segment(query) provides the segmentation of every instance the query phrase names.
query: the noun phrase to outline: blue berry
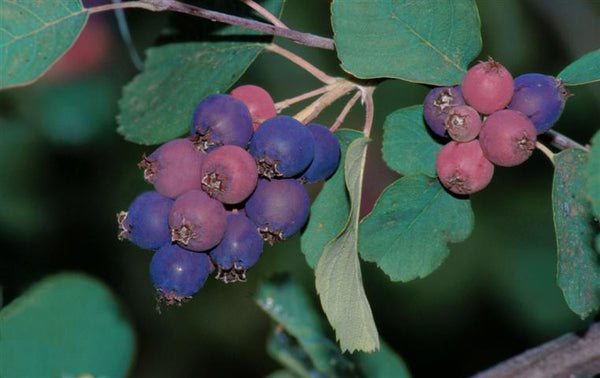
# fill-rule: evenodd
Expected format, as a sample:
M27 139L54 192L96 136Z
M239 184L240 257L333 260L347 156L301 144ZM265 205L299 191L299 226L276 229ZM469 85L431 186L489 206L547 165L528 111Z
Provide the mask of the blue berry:
M216 278L221 280L226 283L246 280L246 271L250 268L258 261L263 249L263 243L261 235L252 221L243 214L227 214L227 226L225 234L220 244L210 252L210 257L217 266L218 272Z
M158 250L154 255L151 261L150 268L151 279L159 295L159 299L169 304L179 304L188 299L198 292L203 285L214 268L207 254L188 251L175 244L168 243Z
M259 174L267 178L280 177L292 177L297 175L307 168L314 156L314 150L315 146L314 139L310 131L301 123L292 117L286 116L278 116L268 120L261 125L252 138L249 151L257 162Z
M216 94L207 97L201 101L194 112L192 126L192 139L200 150L208 151L223 145L236 145L245 149L253 134L252 119L249 111L244 103L228 95Z
M340 156L340 145L338 139L330 131L327 127L317 124L308 124L307 127L312 134L315 142L314 156L313 160L307 169L302 175L300 181L307 183L313 183L321 180L325 180L335 172L339 164Z
M444 137L448 137L445 127L445 123L448 112L452 107L460 105L465 105L460 86L454 87L438 87L431 90L426 97L424 103L424 118L431 131L440 136Z
M117 214L117 218L120 230L118 237L120 240L127 239L139 247L146 249L157 249L170 241L170 234L168 222L169 214L174 201L153 191L143 193L134 200L127 212L123 211Z
M564 108L565 102L570 95L560 80L554 77L535 73L530 73L519 76L515 80L515 85L514 94L511 102L507 108L518 111L526 115L534 124L538 134L542 133L550 129L560 117Z
M264 239L272 245L276 240L283 240L291 236L300 230L305 224L309 216L310 202L308 194L305 188L297 181L293 179L270 180L260 179L257 186L256 190L246 203L246 214L257 226ZM260 131L264 125L258 130Z

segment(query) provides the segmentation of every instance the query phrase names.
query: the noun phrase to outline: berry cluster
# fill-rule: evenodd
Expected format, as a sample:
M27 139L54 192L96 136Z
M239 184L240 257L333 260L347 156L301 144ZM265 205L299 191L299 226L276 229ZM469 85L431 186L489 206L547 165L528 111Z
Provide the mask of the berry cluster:
M424 118L431 131L440 137L453 139L440 150L436 160L436 172L444 187L456 194L467 195L483 189L490 183L496 165L508 167L519 165L529 158L535 148L537 135L550 129L559 118L569 95L559 79L553 77L535 73L524 74L514 79L508 70L498 62L490 59L474 66L466 73L460 86L435 88L429 92L424 103Z
M263 250L263 241L270 242L283 241L298 232L307 222L310 206L309 195L301 183L312 183L324 180L336 171L340 158L340 144L327 127L316 124L305 125L290 116L277 116L271 96L262 88L250 84L234 89L230 95L214 94L202 100L193 114L191 137L168 141L138 163L144 171L144 179L154 186L155 191L146 192L138 196L127 211L118 213L119 238L129 240L141 248L156 250L150 265L151 278L162 300L169 304L178 303L193 296L204 284L208 276L217 268L216 278L226 282L245 281L247 270L257 262Z

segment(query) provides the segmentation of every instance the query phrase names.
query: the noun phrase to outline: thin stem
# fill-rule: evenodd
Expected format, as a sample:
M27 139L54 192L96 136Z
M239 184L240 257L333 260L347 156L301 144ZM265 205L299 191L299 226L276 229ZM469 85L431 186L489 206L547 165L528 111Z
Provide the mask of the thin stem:
M545 154L552 163L554 166L555 164L554 157L555 155L550 149L541 143L540 142L536 142L536 146L541 152Z
M275 106L277 113L278 113L290 106L294 104L302 101L316 96L326 92L330 90L334 85L330 84L302 94L276 103Z
M245 4L256 11L258 13L265 19L275 26L286 29L290 29L286 25L268 10L259 4L252 0L240 0Z
M353 107L362 94L360 90L355 93L355 94L346 104L336 119L334 123L331 127L330 130L332 133L336 131L341 125L344 121L346 117L349 112Z
M550 144L557 148L562 150L570 148L581 149L585 151L589 151L589 147L586 147L582 145L562 134L553 130L549 130L544 134L551 137Z
M143 62L138 51L135 46L132 39L129 27L127 22L125 13L124 9L115 9L114 13L116 18L119 31L122 39L126 46L130 56L132 63L136 69L140 71L143 70ZM111 0L115 3L121 3L121 0Z
M90 14L120 9L133 8L145 9L151 11L156 11L165 10L156 5L140 1L131 1L129 2L124 2L108 4L103 5L90 8L85 8L82 13L87 12Z
M353 83L342 79L330 90L328 91L293 117L305 124L309 123L317 117L322 111L333 103L338 99L346 94L357 86Z
M363 101L365 105L365 113L366 111L365 120L365 124L363 128L363 134L369 138L372 127L374 116L374 110L373 93L375 89L374 85L369 87L365 87L362 94L363 96Z
M290 51L283 48L275 44L267 45L265 49L272 52L277 54L287 59L305 70L316 78L322 82L326 84L330 84L335 83L336 79L328 75L324 72L316 67L306 60Z

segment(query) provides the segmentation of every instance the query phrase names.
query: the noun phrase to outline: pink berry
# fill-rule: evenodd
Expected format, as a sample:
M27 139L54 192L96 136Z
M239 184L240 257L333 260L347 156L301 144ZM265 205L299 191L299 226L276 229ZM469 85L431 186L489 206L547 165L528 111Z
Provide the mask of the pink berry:
M494 172L494 167L492 163L486 159L477 139L469 142L463 143L452 141L446 144L440 151L436 160L436 171L439 179L443 186L453 193L464 195L474 193L483 189L490 183Z
M461 142L467 142L476 138L481 128L481 119L479 113L471 107L466 105L462 105L450 109L444 125L447 132L453 140Z
M497 165L508 167L519 165L529 158L532 154L536 144L536 130L534 125L527 116L517 111L511 110L502 110L491 115L486 119L482 126L479 137L480 144L485 156L493 163Z
M481 113L486 114L490 114L496 111L506 108L512 99L514 88L514 83L513 78L509 71L499 63L490 58L488 61L479 63L467 71L463 79L461 87L463 96L466 102L476 110Z
M267 91L260 87L253 85L244 85L234 89L230 94L234 98L244 103L250 112L252 119L253 131L257 130L263 122L276 116L276 111L273 99Z

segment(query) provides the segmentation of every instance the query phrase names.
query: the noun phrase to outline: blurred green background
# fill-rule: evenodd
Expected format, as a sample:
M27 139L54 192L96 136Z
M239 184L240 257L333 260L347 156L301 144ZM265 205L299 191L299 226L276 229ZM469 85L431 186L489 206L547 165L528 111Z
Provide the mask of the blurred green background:
M115 116L121 87L137 73L117 32L113 15L93 16L85 45L71 55L78 69L65 63L33 86L0 92L0 279L4 304L9 303L34 282L51 273L69 270L84 271L101 279L119 296L137 334L137 354L131 377L245 376L262 377L278 367L264 351L270 321L252 301L258 281L274 272L289 271L314 295L314 276L300 251L298 236L273 248L267 247L258 265L250 271L247 284L225 285L212 279L189 304L158 313L148 270L151 253L118 241L115 213L126 208L136 195L149 188L136 165L142 155L154 148L128 144L116 132ZM415 376L461 377L472 374L533 346L588 324L570 312L555 281L556 254L551 207L552 165L538 151L526 164L512 169L498 168L490 187L472 198L477 227L465 243L452 245L449 259L431 276L408 283L393 283L373 264L363 263L364 283L381 336L404 358ZM555 74L582 54L600 47L600 0L479 0L484 46L480 59L491 56L503 63L515 76L528 72ZM375 92L374 144L370 147L365 178L363 214L367 213L382 190L398 177L380 160L381 126L387 114L399 108L420 103L429 89L425 86L387 80ZM320 83L281 57L263 53L239 82L262 85L277 102L318 87ZM569 88L574 93L555 129L584 144L600 126L600 84ZM321 0L288 0L282 20L294 29L330 36L329 2ZM135 43L141 51L152 44L168 15L133 10L127 13ZM277 42L305 57L329 73L340 75L335 53L302 47L278 38ZM362 128L363 110L357 105L343 127ZM328 125L334 120L345 102L341 101L323 113L318 122ZM292 116L302 104L284 111ZM309 188L314 196L319 186Z

